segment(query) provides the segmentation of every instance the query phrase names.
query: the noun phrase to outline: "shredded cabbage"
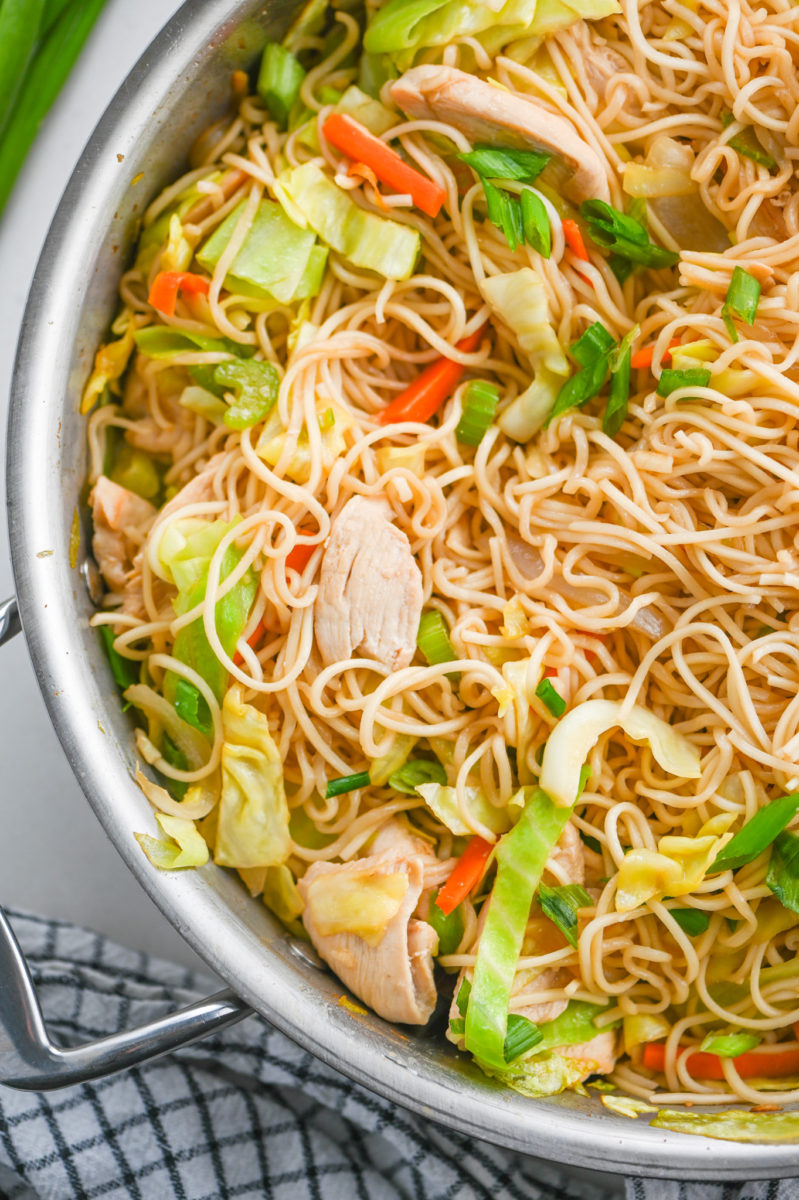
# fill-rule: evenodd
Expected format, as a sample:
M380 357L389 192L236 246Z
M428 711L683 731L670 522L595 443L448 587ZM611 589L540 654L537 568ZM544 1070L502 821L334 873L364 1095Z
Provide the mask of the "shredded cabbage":
M529 359L535 375L533 383L498 416L498 423L503 432L518 441L527 441L544 423L551 410L564 379L570 374L570 368L551 323L545 284L533 268L526 267L517 271L486 278L480 286L481 294L495 313L515 335L521 348Z
M635 706L622 718L622 701L595 699L577 705L558 722L548 739L542 763L540 784L556 804L565 807L573 805L578 793L581 769L595 743L602 734L619 725L633 742L648 742L656 762L665 770L676 776L689 779L701 777L698 749L660 718L642 707Z
M464 813L457 802L457 791L455 787L434 783L426 783L418 785L416 790L424 799L427 806L455 836L467 836L476 833L484 837L487 830L497 836L506 832L519 816L524 804L524 792L517 792L509 801L505 808L498 807L491 803L479 787L471 786L464 787Z
M757 1112L734 1110L709 1113L698 1113L681 1110L661 1109L651 1123L651 1127L741 1143L782 1143L793 1142L799 1139L799 1112Z
M135 837L145 854L153 865L162 870L174 870L202 866L209 860L208 846L193 821L158 811L155 815L156 821L165 835L165 839L158 839L146 834L134 833Z
M225 279L227 290L247 295L268 296L281 303L288 303L298 298L298 291L307 271L315 240L313 232L297 226L276 202L264 198L260 203L242 244ZM211 274L227 246L247 203L242 201L197 251L197 260Z
M291 852L288 811L280 755L270 734L266 717L254 707L243 702L240 688L234 685L226 693L222 709L224 741L221 759L222 783L214 861L224 866L241 867L278 866L284 863Z
M726 832L735 819L735 814L720 814L701 827L695 837L666 836L659 839L657 851L641 848L630 849L619 867L615 903L618 912L632 911L653 897L680 896L692 893L702 880L719 852L732 836Z

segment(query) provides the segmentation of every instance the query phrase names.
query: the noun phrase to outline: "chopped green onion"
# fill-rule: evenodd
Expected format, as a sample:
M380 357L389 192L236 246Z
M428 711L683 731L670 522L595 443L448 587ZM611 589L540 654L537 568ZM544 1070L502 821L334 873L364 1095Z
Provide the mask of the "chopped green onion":
M708 874L729 870L735 870L752 861L768 848L799 811L799 793L793 793L774 800L754 814L723 849L708 869Z
M389 776L388 782L391 787L398 791L408 794L415 795L417 786L428 783L436 783L444 785L447 783L447 775L443 766L437 760L409 760Z
M291 110L299 96L300 89L306 73L296 58L286 49L278 43L268 42L264 51L257 83L257 91L273 118L282 128L286 127Z
M609 368L610 351L596 359L592 365L578 372L565 382L558 394L554 406L545 423L545 427L565 412L575 407L582 407L597 395L604 385Z
M572 947L577 948L578 910L592 905L593 901L584 887L579 884L551 887L539 884L538 897L542 911L559 929Z
M162 735L162 756L168 764L182 771L189 771L189 764L186 755L172 740L165 730ZM166 788L175 799L182 801L189 786L188 782L164 776Z
M451 1032L456 1036L461 1036L465 1034L465 1018L451 1018L449 1021L449 1027Z
M113 644L117 636L109 625L99 625L98 631L109 661L110 668L114 681L122 691L139 682L140 674L140 663L124 657L115 650Z
M739 266L735 266L721 312L726 327L733 342L738 342L738 334L732 319L733 315L737 316L747 324L752 327L758 307L762 287L756 278Z
M710 383L711 373L708 368L692 368L681 370L667 368L662 371L657 388L657 394L663 397L667 397L677 390L688 387L705 387Z
M519 150L486 146L477 146L470 152L458 154L459 159L469 165L483 179L504 179L532 183L550 161L551 155L542 152Z
M519 1014L510 1013L508 1017L507 1026L507 1031L504 1044L504 1053L506 1064L512 1062L541 1042L544 1036L542 1031L534 1022Z
M742 1033L720 1035L711 1033L706 1036L701 1044L700 1051L710 1053L726 1058L735 1058L742 1054L751 1050L760 1044L762 1039L752 1034Z
M566 710L567 706L566 701L562 698L548 678L544 678L540 682L536 689L535 695L543 702L553 716L559 718Z
M792 833L782 832L775 839L765 883L784 907L799 914L799 837Z
M692 937L698 936L706 931L709 926L710 917L708 913L697 909L687 908L683 909L671 909L670 914L677 922L683 931Z
M595 838L580 831L580 836L585 845L595 853L601 854L602 850L601 843Z
M770 170L775 170L778 166L777 161L761 145L752 126L745 126L741 131L729 139L728 143L737 153L754 161ZM732 113L727 111L723 113L721 118L723 127L727 128L735 119Z
M524 240L546 260L551 256L551 228L549 216L546 206L538 195L527 187L521 194L521 211L524 236Z
M576 361L584 368L591 368L616 345L611 333L597 320L569 347L569 352Z
M213 725L207 703L197 687L182 676L177 676L175 685L174 706L179 716L190 725L197 729L205 735L210 736L213 730Z
M437 953L437 957L453 954L457 951L464 934L465 926L462 908L459 904L451 913L446 916L434 902L440 889L436 889L431 898L427 920L438 936L439 941Z
M14 112L14 102L42 31L41 27L44 16L44 0L5 0L0 6L0 132Z
M591 769L590 765L586 763L581 767L576 800L579 800L583 793L591 777ZM589 841L595 843L597 850L601 848L594 838L583 837L587 845Z
M328 781L324 798L328 799L353 791L366 786L370 783L369 771L365 771L333 779Z
M321 432L325 432L330 429L335 425L335 414L333 408L329 408L318 416L318 424Z
M417 636L417 646L430 665L434 665L455 660L457 657L450 641L448 628L441 613L437 610L430 610L422 615Z
M580 213L588 227L589 236L598 246L613 252L614 256L639 266L657 269L674 265L679 261L679 254L654 244L641 222L623 213L601 200L587 200L580 205Z
M494 385L481 380L471 380L464 391L462 402L462 414L455 431L457 440L471 446L477 446L493 422L499 400L499 389Z
M464 978L458 993L456 1000L456 1006L461 1015L465 1017L467 1012L469 1000L471 992L471 984L469 980Z
M603 419L602 428L604 433L611 437L615 437L622 427L627 415L629 401L631 370L631 360L632 350L629 343L618 360L615 368L611 373L611 382L609 398Z
M484 178L482 182L486 198L488 215L489 219L504 235L511 249L515 250L524 240L521 207L518 199L503 189L496 186Z

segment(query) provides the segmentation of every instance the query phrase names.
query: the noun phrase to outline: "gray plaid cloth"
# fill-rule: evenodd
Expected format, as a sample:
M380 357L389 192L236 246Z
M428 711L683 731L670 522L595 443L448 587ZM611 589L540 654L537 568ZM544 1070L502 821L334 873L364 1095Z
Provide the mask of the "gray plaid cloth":
M603 1176L576 1178L557 1167L498 1149L420 1119L360 1088L304 1052L256 1016L229 1030L148 1065L95 1083L51 1093L33 1094L0 1087L0 1196L5 1200L58 1200L98 1198L144 1200L422 1200L607 1200L612 1194ZM32 970L49 1026L64 1042L87 1041L149 1020L204 996L214 985L195 973L122 947L104 937L72 925L12 912L10 917ZM626 1180L627 1200L799 1200L799 1189L794 1182L717 1186Z

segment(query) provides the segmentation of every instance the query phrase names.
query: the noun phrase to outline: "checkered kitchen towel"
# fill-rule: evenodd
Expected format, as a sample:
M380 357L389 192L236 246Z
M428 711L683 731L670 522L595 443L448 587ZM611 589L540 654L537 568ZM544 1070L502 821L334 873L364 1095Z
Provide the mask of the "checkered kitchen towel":
M229 1030L156 1062L98 1082L51 1093L33 1094L0 1087L0 1199L5 1200L60 1200L97 1198L144 1200L405 1200L608 1200L613 1194L603 1176L594 1184L546 1164L503 1151L424 1121L358 1087L301 1050L257 1016ZM87 1041L148 1020L204 996L214 985L192 972L123 948L105 938L72 925L11 912L11 919L34 975L49 1028L64 1041ZM627 1200L799 1200L796 1183L715 1186L627 1180Z

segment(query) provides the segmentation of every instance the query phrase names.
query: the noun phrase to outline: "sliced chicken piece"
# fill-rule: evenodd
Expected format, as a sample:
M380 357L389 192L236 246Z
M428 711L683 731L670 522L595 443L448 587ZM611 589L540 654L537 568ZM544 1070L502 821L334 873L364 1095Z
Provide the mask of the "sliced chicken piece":
M182 410L185 415L182 421L163 426L150 417L144 417L135 422L135 427L126 431L126 441L138 449L154 455L169 456L175 461L192 448L194 416L186 410Z
M395 670L406 667L413 657L423 601L422 576L413 556L408 537L391 522L391 507L383 498L354 496L346 503L334 521L321 566L319 587L314 610L316 640L324 665L351 658L354 653L374 659Z
M437 996L433 973L433 956L439 939L430 925L412 916L421 895L424 879L423 867L417 858L407 858L390 850L364 858L341 864L317 862L310 867L298 885L304 903L303 922L316 950L347 987L384 1019L408 1024L423 1025L428 1021L435 1007ZM397 911L390 919L380 940L375 945L353 932L324 933L326 913L315 893L314 882L332 875L341 880L352 876L354 881L402 876L407 880L407 887Z
M584 1078L592 1074L609 1074L615 1068L616 1058L617 1036L614 1031L606 1031L598 1034L586 1043L558 1047L554 1052L565 1057L584 1061L587 1069Z
M511 999L510 1011L527 1018L538 1025L554 1020L564 1012L569 1002L565 999L557 999L530 1003L517 1007ZM548 968L539 973L532 981L523 987L524 994L528 995L532 992L543 992L563 988L573 977L571 972L562 969Z
M578 204L592 198L610 200L607 177L600 158L565 119L543 107L530 97L508 91L455 68L437 65L423 65L411 69L390 85L390 96L402 111L412 118L442 121L452 125L473 142L535 149L554 155L541 177L543 181L562 189L567 198Z
M423 889L413 915L424 921L427 920L431 898L434 891L441 887L449 876L457 860L453 858L442 860L436 857L428 843L413 833L401 820L390 819L383 824L369 847L370 854L376 855L386 852L409 859L413 859L419 863L423 872Z
M585 863L584 846L575 823L570 820L566 825L558 842L551 852L545 869L555 878L558 884L585 883Z
M101 573L109 589L115 592L123 591L133 567L133 561L157 515L157 509L146 500L102 475L98 479L88 499L92 507L94 525L93 552Z

